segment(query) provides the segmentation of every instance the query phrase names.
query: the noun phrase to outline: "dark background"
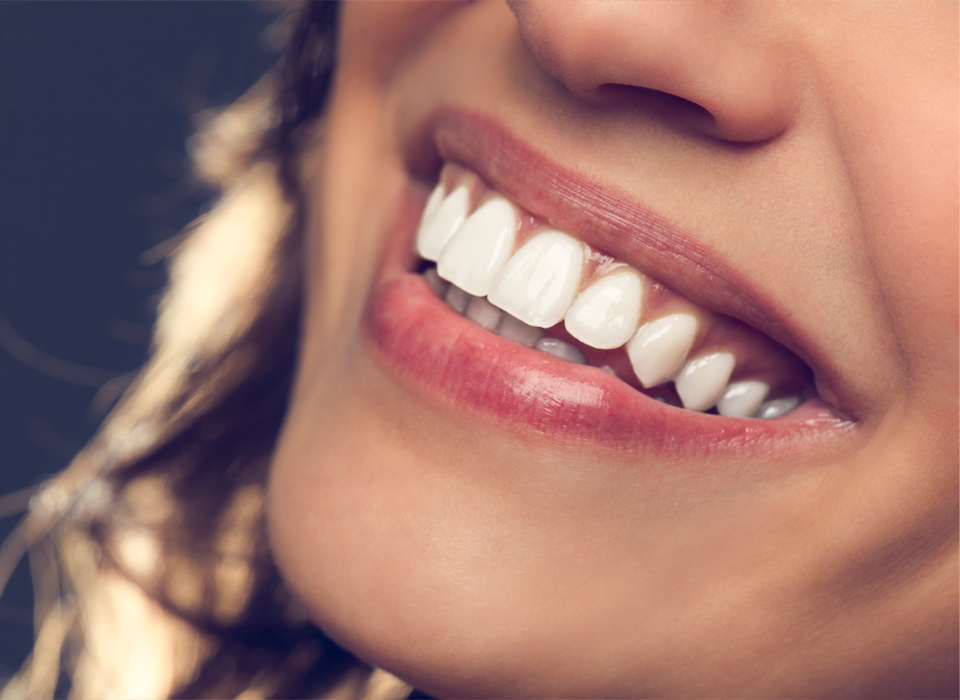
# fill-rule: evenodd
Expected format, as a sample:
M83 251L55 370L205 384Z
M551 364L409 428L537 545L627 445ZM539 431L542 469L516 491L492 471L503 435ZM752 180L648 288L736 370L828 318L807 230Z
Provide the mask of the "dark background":
M104 381L136 369L144 362L157 296L165 281L163 263L144 253L173 235L194 217L210 196L190 181L184 143L191 132L193 111L233 101L271 66L276 56L266 47L264 28L277 19L279 7L234 2L160 2L0 2L0 540L18 523L16 493L61 470L95 430L112 396L96 392ZM27 656L33 640L32 591L28 568L23 561L0 599L0 686Z

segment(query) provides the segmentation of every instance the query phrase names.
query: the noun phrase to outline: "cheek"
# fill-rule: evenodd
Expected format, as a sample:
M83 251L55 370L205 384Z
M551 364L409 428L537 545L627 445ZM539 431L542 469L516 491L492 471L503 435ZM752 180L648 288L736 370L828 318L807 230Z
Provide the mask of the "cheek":
M897 24L897 31L867 45L850 45L853 39L837 40L831 66L836 123L858 199L860 234L869 250L886 309L901 346L906 372L929 393L956 400L958 309L958 168L958 85L956 65L956 31L944 32L942 16L939 26L924 26L932 18L914 9L933 10L948 8L950 25L956 26L956 3L949 6L915 5ZM923 37L920 45L909 44L911 37Z

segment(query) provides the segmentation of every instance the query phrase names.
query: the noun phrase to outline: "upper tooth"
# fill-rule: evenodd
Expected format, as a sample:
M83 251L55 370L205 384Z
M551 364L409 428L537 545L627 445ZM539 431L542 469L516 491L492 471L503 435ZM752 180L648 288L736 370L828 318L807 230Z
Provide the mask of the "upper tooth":
M629 268L622 268L596 281L579 295L567 312L564 325L571 335L586 344L599 349L610 349L619 347L628 341L635 332L639 321L642 295L642 281L639 273Z
M769 386L764 382L752 380L732 383L728 386L717 403L717 410L720 415L731 417L750 417L756 414L761 404L769 391Z
M675 381L675 388L682 401L685 408L697 411L704 411L714 406L723 393L735 365L735 357L729 352L719 352L697 358L688 363Z
M421 218L423 220L430 218L439 206L446 193L443 183L442 182L437 184L437 185L431 193L425 205Z
M443 248L439 256L437 268L440 276L476 296L487 296L495 278L509 258L514 246L518 221L514 206L506 199L498 196L489 200L470 215ZM441 213L443 204L437 214Z
M633 369L644 388L649 388L670 380L682 366L696 337L698 325L696 318L688 314L678 313L661 318L643 325L634 337L629 340L626 347Z
M466 220L469 206L469 193L466 187L460 186L440 202L438 197L443 195L442 185L438 185L429 198L423 214L417 236L416 246L418 254L426 260L436 261L447 242Z
M497 277L489 296L490 302L528 324L544 328L552 326L561 321L574 299L579 287L585 249L580 241L560 231L548 231L537 235L525 243L510 259Z

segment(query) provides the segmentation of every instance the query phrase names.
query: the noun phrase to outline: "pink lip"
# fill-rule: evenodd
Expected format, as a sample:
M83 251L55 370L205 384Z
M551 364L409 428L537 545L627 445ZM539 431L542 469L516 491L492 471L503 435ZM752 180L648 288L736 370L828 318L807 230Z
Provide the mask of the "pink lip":
M768 421L731 419L675 408L655 401L601 370L561 361L496 336L454 313L432 293L419 275L407 273L390 278L376 291L365 326L382 362L416 393L426 393L449 406L491 418L505 428L617 449L639 450L645 453L693 458L750 452L770 455L772 451L846 434L848 426L818 401L811 401L782 419Z
M470 414L490 418L502 428L594 445L690 459L748 453L771 456L780 450L829 443L848 435L851 426L818 398L780 419L764 421L731 419L682 410L655 401L601 370L564 362L500 338L456 314L432 294L421 277L408 271L413 261L412 243L423 197L407 196L388 238L389 244L381 271L382 284L374 291L364 320L367 336L382 364L416 394ZM616 197L580 183L572 193L571 174L562 171L490 119L450 108L435 113L429 129L443 158L460 161L486 178L490 184L537 215L577 233L581 238L653 274L673 287L673 277L684 275L680 289L716 284L712 298L725 298L723 313L732 305L744 312L739 317L763 316L763 322L752 325L781 327L730 282L735 274L707 258L702 248L646 211L620 206L619 217L592 218L599 207L615 208ZM576 191L590 206L577 207Z

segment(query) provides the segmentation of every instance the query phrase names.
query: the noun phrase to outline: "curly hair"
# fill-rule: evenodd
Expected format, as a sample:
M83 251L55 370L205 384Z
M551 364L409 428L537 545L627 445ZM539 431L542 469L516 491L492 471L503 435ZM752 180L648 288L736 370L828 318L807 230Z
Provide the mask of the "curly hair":
M188 143L198 177L222 191L217 207L193 223L170 255L169 280L155 328L150 360L87 447L33 499L27 515L0 550L0 589L24 551L29 551L37 594L38 637L30 658L4 689L3 697L50 697L68 692L74 697L405 697L411 689L398 680L359 661L316 628L282 582L271 555L264 520L264 495L270 461L290 397L300 332L304 202L301 155L320 134L335 63L338 3L319 1L288 11L286 48L277 68L228 109L200 114L197 134Z

